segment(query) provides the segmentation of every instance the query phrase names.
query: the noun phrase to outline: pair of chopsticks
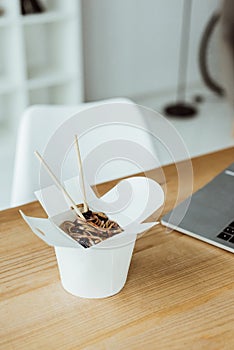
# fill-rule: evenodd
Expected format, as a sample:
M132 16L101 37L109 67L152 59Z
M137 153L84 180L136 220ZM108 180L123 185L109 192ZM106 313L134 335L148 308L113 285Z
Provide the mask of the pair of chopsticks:
M39 153L38 151L34 151L35 154L42 163L46 170L57 186L67 198L71 204L71 206L79 217L86 221L85 217L83 215L72 198L61 183L59 181L55 174L52 171L46 162L43 158ZM82 164L80 152L77 135L75 135L75 142L77 157L78 164L81 178L81 183L83 196L84 206L84 212L87 212L89 209L87 202L86 195L84 180L84 177Z

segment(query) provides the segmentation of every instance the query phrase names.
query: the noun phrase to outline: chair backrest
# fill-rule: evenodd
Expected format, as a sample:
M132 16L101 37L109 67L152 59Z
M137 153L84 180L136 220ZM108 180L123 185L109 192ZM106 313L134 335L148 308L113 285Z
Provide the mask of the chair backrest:
M51 137L59 126L76 113L89 110L92 111L95 106L107 105L115 103L120 103L128 105L128 109L125 118L126 123L131 120L136 120L142 127L147 129L148 127L145 123L144 118L133 102L124 98L117 98L98 102L84 103L77 106L56 106L40 105L29 107L24 113L21 120L18 133L12 191L11 202L11 206L17 206L35 200L34 191L39 189L39 162L35 158L34 151L37 150L42 154ZM141 144L153 154L156 152L154 144L149 134L143 130L139 130L122 125L115 129L110 125L107 132L102 132L97 128L88 133L79 142L82 155L87 155L88 152L104 142L114 138L126 140L131 140ZM137 169L133 163L116 159L118 164L109 164L99 173L95 183L99 183L133 174L142 170L149 170L159 165L152 159L144 165L145 169ZM82 112L80 117L78 128L88 128L90 125L88 118L82 118ZM102 109L95 110L95 119L102 121L102 115L97 115L102 113ZM69 175L70 169L66 169L66 176ZM107 153L111 154L112 149L108 149ZM116 121L118 121L118 115L116 115Z

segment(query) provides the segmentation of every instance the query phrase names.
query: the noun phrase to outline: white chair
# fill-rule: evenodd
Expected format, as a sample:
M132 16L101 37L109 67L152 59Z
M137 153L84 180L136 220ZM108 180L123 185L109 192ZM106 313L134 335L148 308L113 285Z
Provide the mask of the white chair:
M102 120L102 109L95 110L91 107L97 107L104 104L108 107L115 102L124 107L116 114L116 122L120 116L118 113L124 114L127 107L126 115L124 117L125 122L135 121L145 129L147 126L142 115L135 104L130 100L123 98L117 98L99 102L85 103L75 106L51 106L41 105L29 107L24 113L21 120L18 135L12 191L11 202L11 206L17 206L35 200L34 191L39 189L39 163L34 155L34 151L38 150L42 155L49 140L59 126L67 120L73 115L79 112L90 111L88 117L82 117L82 112L77 128L85 128L90 126L90 119L94 118L97 122ZM126 125L121 125L116 129L111 124L108 128L108 133L104 132L100 132L99 128L95 129L80 140L80 148L82 154L86 154L99 145L113 137L119 139L135 141L141 144L153 154L155 154L155 146L149 134L143 130L130 128ZM158 165L156 161L152 158L143 165L144 169L137 170L131 162L127 162L120 159L116 160L115 166L111 165L100 171L95 183L99 183L121 177L127 176L140 171L152 169ZM114 150L108 149L109 154Z

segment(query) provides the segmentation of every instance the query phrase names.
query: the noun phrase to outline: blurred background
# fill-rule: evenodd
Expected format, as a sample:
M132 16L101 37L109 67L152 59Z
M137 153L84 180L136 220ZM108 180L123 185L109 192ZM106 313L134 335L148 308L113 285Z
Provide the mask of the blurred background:
M0 209L10 206L10 198L17 133L23 113L29 106L37 104L77 105L82 102L95 101L115 97L127 97L136 102L165 114L165 106L176 101L176 92L178 85L178 71L181 63L186 73L186 100L197 109L197 114L191 118L171 117L166 116L177 129L185 141L191 156L207 153L233 145L232 127L233 121L232 102L228 103L223 93L226 78L223 69L221 20L216 22L207 41L205 36L215 14L219 13L223 2L219 0L191 0L191 11L185 7L185 0L60 0L0 0L0 185ZM217 84L220 90L210 86L204 73L209 73ZM186 43L180 42L184 40L183 31L187 34ZM187 43L187 48L180 46ZM167 164L166 158L162 163Z

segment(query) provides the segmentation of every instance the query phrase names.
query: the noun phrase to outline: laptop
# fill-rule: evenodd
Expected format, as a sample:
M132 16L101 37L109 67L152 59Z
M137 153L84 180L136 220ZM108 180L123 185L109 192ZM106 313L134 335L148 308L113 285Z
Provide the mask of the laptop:
M228 251L234 253L234 162L230 166L223 171L210 182L163 217L161 223L165 226L206 242ZM181 214L188 203L189 205L188 209L181 222L180 220ZM191 197L191 203L188 202Z

